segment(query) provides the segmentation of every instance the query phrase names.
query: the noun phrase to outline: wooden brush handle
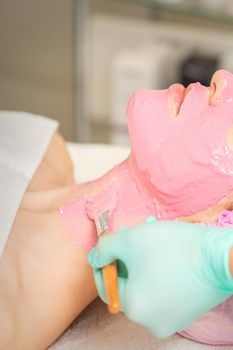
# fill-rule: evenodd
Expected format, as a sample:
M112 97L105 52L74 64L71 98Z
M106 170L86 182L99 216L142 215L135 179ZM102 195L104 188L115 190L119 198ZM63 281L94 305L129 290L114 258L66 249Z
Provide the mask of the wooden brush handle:
M120 306L118 288L118 278L116 262L102 268L104 282L106 295L107 297L108 304L108 308L109 312L114 313L114 314L119 312L120 310Z
M118 277L117 266L116 262L113 262L113 263L102 268L103 277L106 295L107 296L108 308L109 312L115 314L119 312L120 312L120 304L118 288ZM100 236L109 234L109 232L108 231L104 231Z

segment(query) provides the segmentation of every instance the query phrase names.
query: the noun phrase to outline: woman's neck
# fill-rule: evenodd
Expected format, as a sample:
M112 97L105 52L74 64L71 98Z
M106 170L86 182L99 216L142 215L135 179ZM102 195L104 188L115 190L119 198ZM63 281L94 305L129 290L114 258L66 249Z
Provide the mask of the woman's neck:
M129 227L143 222L149 215L155 215L154 204L149 194L143 186L143 184L135 169L132 156L128 156L130 157L118 165L117 165L107 173L99 179L93 181L85 185L81 186L81 196L80 193L80 185L75 189L73 187L71 197L68 203L60 207L62 222L64 228L77 243L89 249L93 247L97 241L97 237L96 230L93 219L88 215L87 208L90 201L97 208L99 213L111 209L110 214L109 226L110 231L115 231L122 227ZM109 202L113 199L108 195L112 192L116 197L114 204Z

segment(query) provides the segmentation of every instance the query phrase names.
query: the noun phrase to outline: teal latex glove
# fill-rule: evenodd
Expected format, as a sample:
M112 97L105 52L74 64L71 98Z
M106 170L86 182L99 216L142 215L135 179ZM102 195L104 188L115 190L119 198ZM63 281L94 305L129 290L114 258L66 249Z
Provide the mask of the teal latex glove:
M120 296L121 308L128 318L143 325L160 337L167 336L184 329L203 313L211 309L233 294L233 279L230 272L229 263L230 248L233 247L233 230L228 228L221 228L178 222L158 222L153 218L149 218L146 223L127 229L121 230L108 236L102 237L95 248L91 251L88 257L89 263L93 266L96 285L101 298L106 302L102 273L100 268L116 260L118 264L118 283Z

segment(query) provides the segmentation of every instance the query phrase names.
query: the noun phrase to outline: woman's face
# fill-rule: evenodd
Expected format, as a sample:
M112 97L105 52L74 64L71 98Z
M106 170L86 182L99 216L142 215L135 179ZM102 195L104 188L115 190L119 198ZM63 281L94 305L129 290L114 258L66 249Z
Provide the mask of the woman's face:
M135 93L129 101L128 110L128 123L133 152L138 167L141 171L142 178L154 197L156 207L160 218L172 218L183 215L189 215L210 207L233 191L233 75L227 71L219 70L213 76L210 87L205 87L198 83L189 85L186 89L180 84L175 84L166 90L142 90Z

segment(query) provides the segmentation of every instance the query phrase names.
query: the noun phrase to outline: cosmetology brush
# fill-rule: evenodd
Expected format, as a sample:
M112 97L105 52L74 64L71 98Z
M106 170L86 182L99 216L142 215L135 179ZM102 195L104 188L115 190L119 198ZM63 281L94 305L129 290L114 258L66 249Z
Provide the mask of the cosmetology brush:
M115 206L117 200L117 196L115 188L110 187L105 189L102 193L88 202L87 207L87 213L90 218L94 219L97 231L98 237L100 237L103 235L109 234L109 220L111 213ZM116 262L109 265L102 268L103 277L109 312L114 313L118 313L120 310L120 306L118 288L118 280L117 267Z

